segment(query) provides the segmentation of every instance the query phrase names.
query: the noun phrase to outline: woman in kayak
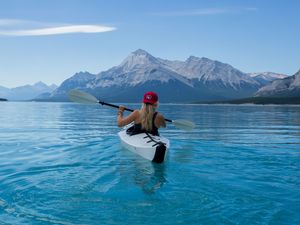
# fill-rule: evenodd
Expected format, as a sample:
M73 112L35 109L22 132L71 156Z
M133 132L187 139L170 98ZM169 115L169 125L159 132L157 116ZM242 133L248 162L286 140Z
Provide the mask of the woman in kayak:
M131 114L126 117L123 117L123 113L125 109L125 106L120 106L119 109L117 119L117 123L120 128L133 122L134 122L134 126L128 129L128 132L132 135L146 132L155 135L159 136L158 128L162 127L166 127L165 119L163 115L155 111L158 106L158 97L156 93L152 92L148 92L144 94L143 102L142 106L140 110L134 110Z

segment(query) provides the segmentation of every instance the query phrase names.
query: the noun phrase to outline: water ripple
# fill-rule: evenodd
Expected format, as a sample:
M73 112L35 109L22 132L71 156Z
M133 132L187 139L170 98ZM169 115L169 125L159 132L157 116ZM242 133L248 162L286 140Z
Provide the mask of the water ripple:
M163 224L300 224L299 212L300 208L300 168L299 164L300 156L300 114L299 107L289 106L255 106L161 105L160 109L168 118L193 120L197 126L192 132L183 132L170 125L160 133L170 139L171 146L164 164L153 164L122 148L117 137L118 128L115 123L115 111L104 107L66 103L18 103L8 102L0 106L0 224ZM139 108L138 104L131 104L130 108Z

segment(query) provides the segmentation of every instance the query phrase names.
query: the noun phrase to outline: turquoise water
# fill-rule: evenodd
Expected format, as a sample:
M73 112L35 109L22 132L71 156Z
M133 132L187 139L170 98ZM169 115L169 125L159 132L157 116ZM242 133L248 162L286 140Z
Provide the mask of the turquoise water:
M126 150L121 147L117 135L118 129L115 124L115 111L109 108L95 105L90 106L68 103L20 103L6 102L0 104L0 224L279 224L300 224L300 107L292 106L162 105L159 110L171 119L182 118L193 120L198 126L193 132L186 132L176 129L171 125L160 133L171 140L171 146L165 164L153 164ZM127 105L134 108L139 105Z

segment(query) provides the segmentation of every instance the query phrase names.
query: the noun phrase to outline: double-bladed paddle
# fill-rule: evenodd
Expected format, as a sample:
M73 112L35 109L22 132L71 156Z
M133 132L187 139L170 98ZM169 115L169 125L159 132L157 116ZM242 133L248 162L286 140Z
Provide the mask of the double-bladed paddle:
M70 100L71 100L78 103L89 104L97 103L102 105L111 106L109 107L119 108L119 106L101 101L96 98L92 95L76 89L73 89L69 91L69 96ZM193 122L186 120L182 119L174 120L166 119L165 117L165 121L172 123L175 126L181 129L189 131L195 128L195 124ZM133 112L134 110L127 108L124 109L127 111Z

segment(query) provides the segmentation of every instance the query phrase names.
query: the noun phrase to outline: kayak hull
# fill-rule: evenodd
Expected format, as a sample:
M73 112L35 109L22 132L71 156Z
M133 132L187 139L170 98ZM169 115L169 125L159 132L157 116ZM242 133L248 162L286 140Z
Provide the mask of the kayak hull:
M118 133L118 135L120 138L122 146L130 151L135 153L146 159L156 163L162 163L164 160L168 150L170 144L168 139L163 137L150 135L150 134L143 133L134 135L128 135L125 130L123 130Z

